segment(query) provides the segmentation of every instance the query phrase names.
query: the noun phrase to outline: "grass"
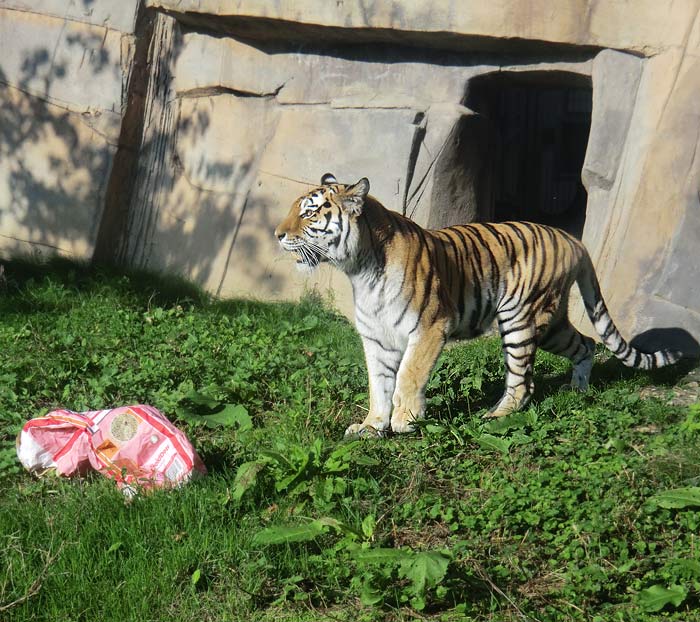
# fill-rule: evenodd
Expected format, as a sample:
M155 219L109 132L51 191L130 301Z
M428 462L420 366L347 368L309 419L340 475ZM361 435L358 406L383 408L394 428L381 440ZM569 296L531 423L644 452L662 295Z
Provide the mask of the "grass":
M562 390L569 373L566 362L541 353L536 368L537 394L532 407L503 421L485 422L479 416L502 392L503 372L498 339L487 338L450 348L441 358L429 386L429 418L416 435L342 443L344 427L363 418L367 400L361 343L348 322L311 296L297 305L213 300L185 282L136 273L124 274L58 261L46 265L7 262L0 299L0 620L107 620L478 620L603 621L700 620L700 505L699 408L672 407L638 395L646 385L670 386L686 369L671 369L652 374L629 371L601 352L586 395ZM210 474L178 490L148 494L128 504L112 483L95 476L83 480L33 479L22 471L14 455L14 439L24 421L58 407L83 410L147 402L165 412L190 436ZM251 425L207 426L206 414L230 404L245 407ZM662 492L687 489L680 501L669 502Z

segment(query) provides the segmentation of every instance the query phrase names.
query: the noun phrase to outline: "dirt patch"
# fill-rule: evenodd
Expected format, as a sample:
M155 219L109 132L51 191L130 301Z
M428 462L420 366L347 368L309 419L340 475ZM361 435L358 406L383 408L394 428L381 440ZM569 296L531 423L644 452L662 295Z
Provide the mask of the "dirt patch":
M688 406L700 402L700 367L697 367L684 376L674 385L670 387L666 386L652 386L644 387L640 392L640 396L643 398L653 397L673 406Z

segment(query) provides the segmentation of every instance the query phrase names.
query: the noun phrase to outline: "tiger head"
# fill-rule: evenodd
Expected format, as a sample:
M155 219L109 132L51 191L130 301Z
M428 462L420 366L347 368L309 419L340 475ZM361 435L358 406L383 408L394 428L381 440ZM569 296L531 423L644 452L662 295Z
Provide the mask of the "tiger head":
M369 189L369 181L364 177L353 185L340 184L332 174L328 173L321 178L321 186L298 198L293 204L287 216L274 232L283 249L296 254L298 266L303 269L312 269L322 262L330 262L341 267L347 262L353 259L359 240L356 222L362 211Z

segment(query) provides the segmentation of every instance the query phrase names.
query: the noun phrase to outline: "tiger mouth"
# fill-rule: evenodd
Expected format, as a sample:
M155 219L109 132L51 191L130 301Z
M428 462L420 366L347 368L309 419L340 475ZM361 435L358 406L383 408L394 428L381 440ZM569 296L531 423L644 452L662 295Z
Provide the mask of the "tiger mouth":
M323 261L323 257L318 253L306 247L300 247L294 250L294 254L296 255L296 262L297 266L304 266L314 268Z

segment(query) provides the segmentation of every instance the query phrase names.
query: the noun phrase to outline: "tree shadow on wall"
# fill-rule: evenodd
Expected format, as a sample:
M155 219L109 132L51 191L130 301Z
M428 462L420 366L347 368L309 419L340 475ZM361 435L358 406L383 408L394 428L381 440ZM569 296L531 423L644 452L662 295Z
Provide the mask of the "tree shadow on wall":
M271 241L274 228L271 200L251 190L257 174L254 158L216 157L210 141L220 141L211 111L213 97L236 97L229 93L201 96L202 105L183 107L183 99L170 89L169 71L181 49L182 43L177 28L168 59L157 61L169 65L153 72L151 78L158 81L150 86L144 109L143 133L138 150L138 158L133 170L126 217L112 226L112 234L118 247L114 254L115 260L127 266L182 274L216 294L224 293L224 281L236 291L236 280L249 284L264 281L267 287L276 288L281 285L279 277L267 269L262 238L266 235ZM226 277L230 269L235 272L235 277Z
M70 255L83 254L89 249L97 227L111 160L112 147L97 127L103 127L116 122L111 113L71 112L66 106L48 101L56 83L68 79L66 64L41 47L29 52L21 63L19 75L12 79L5 73L0 60L0 192L0 244L12 250L26 250L26 242L32 242L36 250L45 249L49 255L58 250ZM93 40L83 42L76 36L65 39L68 47L84 54L93 71L99 73L108 70L107 52L84 53L101 42Z
M193 183L179 158L176 147L172 153L172 166L167 167L153 190L162 196L135 211L154 209L152 213L145 213L140 223L132 223L129 231L128 252L124 262L127 266L185 275L214 294L227 294L229 289L241 291L242 285L257 282L264 288L280 288L282 278L267 269L263 237L272 235L275 224L271 201L244 191L240 194L217 191L207 186L207 179L234 179L238 175L245 175L252 165L249 161L237 164L210 161L202 165L207 169L198 176L203 185ZM250 290L253 295L265 291L259 288Z
M246 271L248 280L264 279L274 288L281 284L256 257L264 253L259 236L272 234L275 224L269 201L259 195L252 197L238 186L251 175L252 162L233 163L206 158L195 164L198 183L191 183L178 150L178 134L185 131L195 137L204 135L211 121L206 110L201 108L193 118L180 119L180 99L170 98L164 111L175 119L163 132L157 124L149 132L137 123L131 128L121 123L131 105L149 96L148 68L144 69L145 81L131 83L114 111L88 109L87 104L69 104L56 97L77 92L66 81L76 79L74 58L82 58L89 71L80 70L79 76L99 76L110 79L106 72L116 72L115 79L123 82L118 55L99 35L68 27L53 50L43 42L35 47L28 46L20 66L5 65L0 58L0 248L7 254L32 252L40 257L58 254L90 259L100 230L106 198L115 199L116 210L125 217L105 243L128 248L122 257L125 265L183 274L214 291L221 291L227 270ZM129 178L110 185L110 178L125 137L130 139L120 155L131 162ZM167 69L176 62L182 43L178 25ZM138 19L155 20L158 13L146 8ZM159 171L149 170L149 152L160 162ZM146 50L141 60L147 65L149 41L136 40ZM228 193L216 190L227 185ZM86 8L92 0L82 0Z

